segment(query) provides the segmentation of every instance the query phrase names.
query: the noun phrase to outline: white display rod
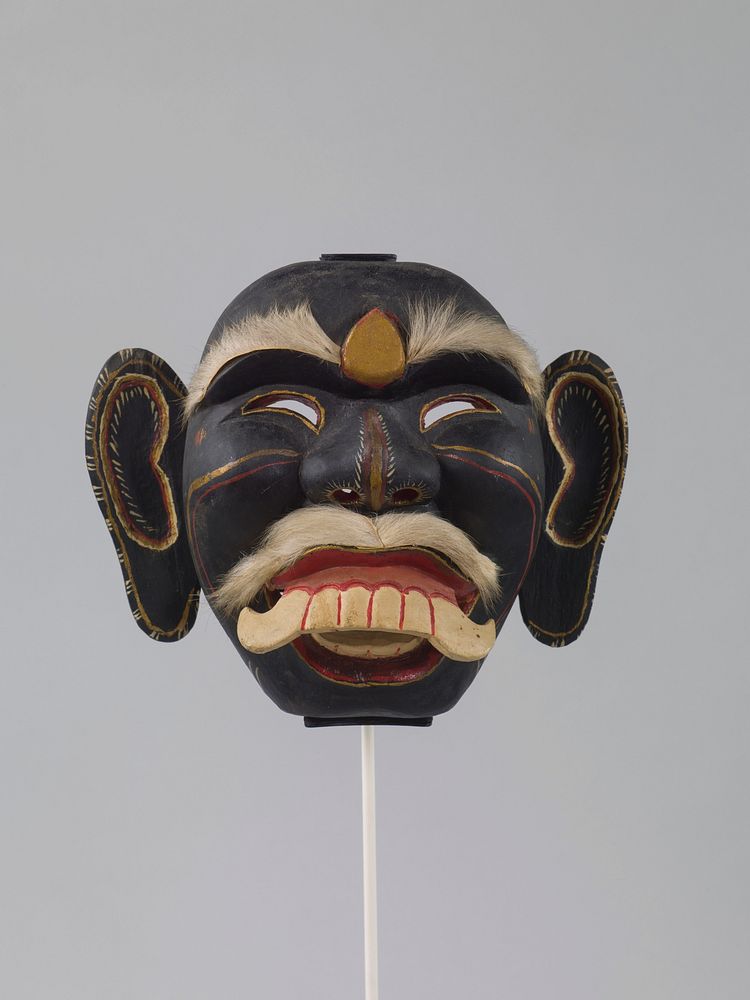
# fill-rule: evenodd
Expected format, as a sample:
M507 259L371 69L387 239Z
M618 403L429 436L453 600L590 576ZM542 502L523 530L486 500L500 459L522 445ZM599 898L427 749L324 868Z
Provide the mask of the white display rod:
M363 856L364 944L365 992L365 1000L378 1000L377 898L376 857L375 768L374 763L374 726L364 724L361 729L362 786Z

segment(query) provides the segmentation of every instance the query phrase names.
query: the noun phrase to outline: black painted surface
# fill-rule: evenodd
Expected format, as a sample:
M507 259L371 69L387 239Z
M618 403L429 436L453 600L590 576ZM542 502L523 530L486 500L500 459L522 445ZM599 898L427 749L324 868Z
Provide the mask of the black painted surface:
M227 364L184 430L178 413L184 387L163 362L144 351L126 351L107 362L94 390L87 433L87 458L95 490L119 552L125 551L129 599L134 612L146 605L159 633L137 623L155 638L179 639L191 626L197 606L197 580L209 599L227 570L258 545L266 530L284 515L303 506L338 503L333 486L354 483L362 428L374 412L388 431L390 468L387 487L377 502L366 488L358 492L354 509L366 516L402 510L436 513L462 530L501 568L502 596L488 607L479 600L470 616L477 622L493 616L499 632L520 589L523 617L535 637L552 646L576 639L588 618L602 544L619 496L626 455L626 421L618 386L603 361L583 351L564 356L546 371L547 391L560 396L545 418L534 407L510 367L476 356L451 356L408 367L402 378L378 391L345 378L336 365L290 351L269 350ZM408 304L416 298L455 299L460 309L500 317L492 305L461 278L430 265L397 262L388 255L324 255L325 259L282 267L251 284L225 309L209 339L208 348L227 325L251 313L308 302L320 326L340 345L353 324L374 307L389 313L406 330ZM218 615L224 629L265 692L285 711L304 716L306 725L381 723L428 725L434 715L450 710L472 682L482 664L440 660L428 676L402 685L336 683L312 669L290 645L266 654L249 654L236 639L236 615ZM112 487L101 467L102 419L107 393L114 391L112 369L155 380L146 393L160 391L169 417L167 438L154 470L154 441L160 426L151 405L137 393L121 406L122 468L128 500L157 543L169 532L164 489L173 498L177 537L159 552L131 538L112 512ZM275 389L312 394L326 414L320 434L297 418L281 412L242 412L249 398ZM426 403L450 394L474 394L487 402L489 410L460 414L422 431L419 414ZM263 611L266 598L258 597L253 606Z

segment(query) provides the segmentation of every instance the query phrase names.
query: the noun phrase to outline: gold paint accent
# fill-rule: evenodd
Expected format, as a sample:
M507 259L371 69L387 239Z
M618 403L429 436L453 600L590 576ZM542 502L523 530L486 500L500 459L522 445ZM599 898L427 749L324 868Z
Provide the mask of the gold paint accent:
M178 519L171 485L166 474L159 463L169 435L169 406L155 378L140 374L126 374L115 379L102 414L99 435L99 452L104 478L120 524L130 539L141 547L155 551L164 551L174 544L178 536ZM129 523L128 513L123 506L123 489L113 471L113 462L106 449L105 438L110 433L114 409L120 410L123 399L121 392L139 388L154 404L153 412L157 418L157 436L152 444L148 459L150 468L159 483L167 515L168 529L163 539L156 541Z
M561 647L566 645L566 638L579 629L591 602L591 586L598 564L597 556L608 537L608 530L621 496L624 480L625 464L622 460L628 453L627 431L628 421L618 384L611 368L601 369L590 361L587 351L587 362L605 378L607 388L613 395L615 416L620 420L624 439L624 446L620 454L619 474L605 508L606 513L600 525L600 536L597 542L592 548L592 554L587 576L587 581L580 612L576 621L570 629L560 632L548 630L533 621L528 621L528 626L541 634L560 640L550 645ZM574 354L570 354L568 363L560 368L556 375L561 376L566 372L577 369ZM547 369L543 374L545 379L549 378L549 373ZM601 381L596 383L600 387L604 387ZM621 439L617 436L618 448Z
M238 467L252 458L283 455L285 457L300 457L300 452L285 449L264 449L244 455L192 481L187 493L185 506L187 511L193 494L196 490L234 468Z
M522 475L532 488L541 506L543 506L543 502L539 487L535 480L521 467L509 461L484 450L462 445L432 445L433 449L444 451L460 451L480 455L491 459L502 465L513 469Z
M564 472L563 478L550 505L545 522L545 531L555 544L563 547L579 549L584 547L592 541L603 525L612 494L616 491L618 478L622 479L620 435L619 434L619 415L620 409L617 399L609 387L590 374L573 370L557 379L548 396L545 413L549 435L562 461ZM568 383L574 381L580 381L588 383L607 395L613 421L611 431L615 449L611 462L613 473L613 481L606 502L602 503L599 517L582 539L570 540L560 535L553 526L557 510L565 495L575 475L575 464L558 433L555 421L555 410L560 394Z
M351 329L341 349L341 371L349 378L372 388L381 388L402 377L406 367L406 356L403 341L395 321L380 309L374 308L358 321Z
M540 633L548 636L564 638L575 632L579 627L584 618L590 603L590 593L592 580L597 564L597 554L598 546L594 546L592 557L588 572L586 587L579 616L575 623L570 629L560 632L550 631L530 620L528 624ZM559 645L566 645L562 641Z
M388 479L388 470L390 454L388 431L383 417L373 408L369 408L362 417L362 429L360 447L362 454L362 464L367 468L369 464L367 499L372 510L378 513L385 503L385 495Z
M369 495L372 499L372 508L375 512L379 512L382 508L383 485L381 464L377 452L373 459L371 466L369 480Z
M438 424L455 417L464 416L468 414L491 413L502 413L501 409L495 404L478 394L466 393L457 393L439 397L424 404L420 411L419 423L420 431L425 432ZM432 408L444 402L457 401L472 401L479 400L487 406L459 411L438 418L429 428L425 428L425 417Z
M325 424L325 409L315 396L302 392L279 389L257 394L247 401L242 407L240 412L245 415L252 413L281 413L291 415L299 419L311 430L318 434ZM258 399L266 399L272 396L283 398L296 398L305 399L319 414L319 424L315 425L303 415L293 410L280 407L252 407L253 402Z
M192 606L198 602L200 595L200 588L196 588L189 593L183 612L175 628L168 630L163 629L152 622L143 605L135 582L129 557L122 537L114 521L114 517L108 494L104 490L101 499L96 498L105 515L105 524L113 538L119 562L123 568L124 577L131 580L132 587L128 597L132 598L136 605L131 611L136 621L143 620L148 627L152 638L157 639L161 636L166 638L179 637L185 634ZM96 405L86 430L86 439L91 445L91 456L99 476L106 482L106 478L100 466L101 457L97 435L95 433L98 412L108 387L128 365L133 353L133 349L124 349L119 353L124 363L112 372L108 376L96 398ZM141 360L140 364L150 367L154 373L160 377L177 398L184 397L185 389L172 382L153 359L149 361Z

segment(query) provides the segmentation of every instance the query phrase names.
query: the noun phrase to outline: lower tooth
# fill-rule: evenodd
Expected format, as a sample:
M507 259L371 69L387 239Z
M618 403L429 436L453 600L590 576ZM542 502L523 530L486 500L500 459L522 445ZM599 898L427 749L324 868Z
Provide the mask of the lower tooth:
M341 655L372 659L383 659L402 655L416 648L423 640L419 637L397 634L389 636L375 635L369 637L365 634L356 637L356 642L353 633L341 632L330 632L325 634L315 633L312 637L323 647Z

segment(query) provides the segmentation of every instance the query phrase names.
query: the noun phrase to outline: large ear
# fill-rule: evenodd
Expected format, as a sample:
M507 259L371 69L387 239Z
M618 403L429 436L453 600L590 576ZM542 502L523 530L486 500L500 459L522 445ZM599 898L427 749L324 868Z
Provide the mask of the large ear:
M173 641L182 638L191 628L197 612L200 591L185 532L181 490L185 433L181 419L181 404L187 389L166 362L144 349L125 349L112 356L101 370L92 393L86 427L86 461L95 494L119 557L132 614L140 628L155 640Z
M576 351L559 358L544 371L546 390L544 449L546 488L546 518L534 560L520 593L520 606L524 621L535 638L549 646L563 646L575 640L585 627L591 608L602 549L621 493L627 457L627 419L620 389L611 369L600 358L586 351Z

